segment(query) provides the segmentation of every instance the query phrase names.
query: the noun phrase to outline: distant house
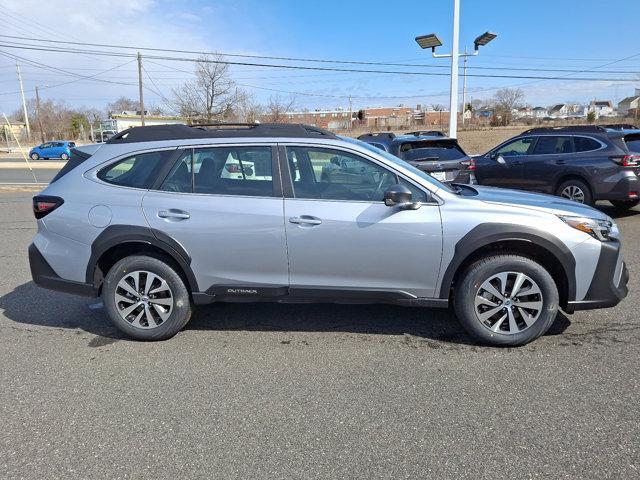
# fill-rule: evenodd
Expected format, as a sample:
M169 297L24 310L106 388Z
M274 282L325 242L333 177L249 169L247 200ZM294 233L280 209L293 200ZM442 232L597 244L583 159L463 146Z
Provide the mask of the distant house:
M113 134L117 133L129 128L141 126L141 122L140 111L123 111L120 113L111 113L108 119L101 122L101 126L100 130L109 132ZM176 116L154 115L150 115L145 110L145 126L155 125L178 124L187 124L187 119Z
M319 109L311 111L293 111L285 113L290 123L302 123L311 125L326 129L345 129L349 128L350 119L349 116L349 110L342 108L335 108L337 109L325 110Z
M558 104L551 106L548 110L548 116L554 118L566 118L568 114L568 105L566 104Z
M529 106L524 106L513 110L512 113L515 118L531 118L533 115L533 111L531 107Z
M618 114L623 115L635 114L640 108L640 88L636 88L635 95L625 98L618 103Z
M544 118L549 116L549 112L546 108L537 106L531 109L531 115L533 118L540 119Z
M609 100L592 100L588 107L588 112L592 112L595 113L596 118L603 117L612 116L616 116L616 111L611 101Z

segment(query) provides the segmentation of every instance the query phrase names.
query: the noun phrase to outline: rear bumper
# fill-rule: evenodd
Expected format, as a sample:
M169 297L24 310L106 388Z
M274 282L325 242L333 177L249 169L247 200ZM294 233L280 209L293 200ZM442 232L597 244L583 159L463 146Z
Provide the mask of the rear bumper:
M58 276L35 245L31 244L28 249L30 268L33 280L38 285L45 288L83 296L97 297L97 292L93 285L64 279Z
M630 172L625 172L625 176L616 182L609 191L603 192L595 191L595 200L631 200L636 199L640 191L640 179L634 172L628 171ZM636 197L629 196L631 192L635 192Z
M620 241L614 240L602 244L600 255L591 284L584 299L577 301L569 301L565 310L569 313L579 310L595 309L612 307L616 305L628 295L628 289L629 273L621 254Z

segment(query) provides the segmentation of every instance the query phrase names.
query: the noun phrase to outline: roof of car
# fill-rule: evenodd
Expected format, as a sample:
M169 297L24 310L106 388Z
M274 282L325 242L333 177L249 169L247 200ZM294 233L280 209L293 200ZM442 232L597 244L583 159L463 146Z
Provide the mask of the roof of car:
M104 143L111 144L116 144L159 141L169 140L219 138L260 137L318 138L337 138L333 133L310 125L298 124L265 123L263 124L205 124L192 126L179 124L147 126L130 128L115 135Z

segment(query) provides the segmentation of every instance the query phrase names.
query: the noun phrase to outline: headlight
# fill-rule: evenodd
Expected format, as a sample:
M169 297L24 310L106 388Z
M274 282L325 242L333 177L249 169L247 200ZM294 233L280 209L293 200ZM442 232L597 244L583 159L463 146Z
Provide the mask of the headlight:
M614 227L613 223L610 221L585 217L563 216L559 216L559 218L572 228L582 231L601 241L607 241Z

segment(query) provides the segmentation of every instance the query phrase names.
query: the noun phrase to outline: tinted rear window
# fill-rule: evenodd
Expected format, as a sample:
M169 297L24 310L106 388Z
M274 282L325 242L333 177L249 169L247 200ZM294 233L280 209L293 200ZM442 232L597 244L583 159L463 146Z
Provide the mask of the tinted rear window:
M63 168L59 171L51 181L51 183L56 181L78 166L86 160L92 156L86 153L72 148L70 157L67 161Z
M465 154L456 142L452 141L419 141L403 143L400 147L399 156L403 159L412 161L424 159L445 160L457 160L466 157Z
M590 151L597 150L601 148L601 144L599 142L592 138L576 136L574 138L575 152L585 152Z
M632 135L629 135L625 136L625 142L629 151L633 153L640 154L640 134L636 134Z
M166 151L150 152L133 155L110 165L100 170L97 176L103 181L117 185L138 188L150 188L157 176L164 163L174 154L175 150L164 150Z

